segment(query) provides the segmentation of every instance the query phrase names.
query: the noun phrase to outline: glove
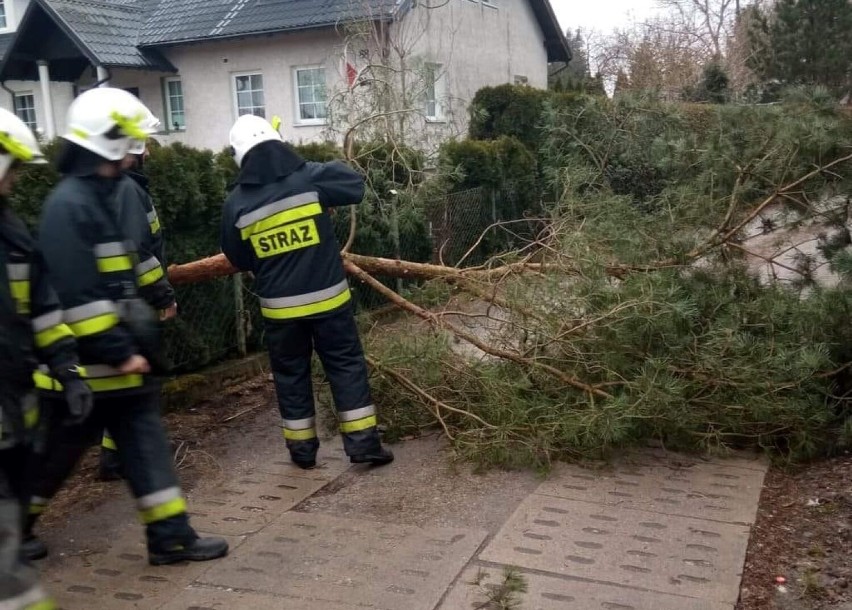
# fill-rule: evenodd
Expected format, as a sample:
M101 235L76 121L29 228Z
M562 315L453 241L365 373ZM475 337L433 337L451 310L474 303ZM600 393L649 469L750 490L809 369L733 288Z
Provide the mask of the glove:
M81 379L72 379L63 383L65 400L68 406L69 417L65 420L65 425L74 426L84 423L90 416L93 410L93 396L91 391L87 384Z
M81 377L79 366L59 366L53 372L54 377L62 384L69 415L64 424L70 426L80 425L88 419L93 409L93 398L91 390Z

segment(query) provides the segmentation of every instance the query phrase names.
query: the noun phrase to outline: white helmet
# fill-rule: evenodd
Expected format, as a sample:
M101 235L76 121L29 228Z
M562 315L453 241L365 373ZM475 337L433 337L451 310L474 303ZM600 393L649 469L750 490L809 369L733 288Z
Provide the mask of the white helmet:
M145 117L140 125L143 130L148 135L155 133L161 127L161 121L146 107L142 104L142 109L145 113ZM133 140L129 150L129 154L138 155L143 155L146 149L147 138L142 140Z
M236 163L241 166L245 155L258 144L268 141L278 141L283 142L283 138L274 126L264 119L254 115L244 115L239 117L231 129L229 138L232 149L233 147Z
M35 135L16 115L7 110L0 108L0 179L4 178L15 161L26 163L37 164L46 163Z
M132 94L121 89L102 87L85 91L71 103L68 113L68 131L63 138L88 150L109 161L120 161L126 156L133 140L144 140L154 131L144 127L147 108Z

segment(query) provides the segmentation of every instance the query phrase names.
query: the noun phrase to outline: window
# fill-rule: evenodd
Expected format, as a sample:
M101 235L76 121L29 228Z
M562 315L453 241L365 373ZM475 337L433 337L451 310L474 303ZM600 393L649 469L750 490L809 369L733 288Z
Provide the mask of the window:
M20 93L15 95L14 100L14 107L15 113L19 119L25 123L30 129L35 130L37 126L34 97L33 93Z
M184 106L184 99L182 89L182 81L178 78L166 78L164 81L164 95L166 107L166 111L167 129L171 131L181 131L186 129L185 113Z
M326 122L327 116L327 96L325 70L323 67L308 67L306 68L296 68L295 73L295 82L297 105L296 124L322 124Z
M0 0L0 29L5 29L9 27L8 21L6 4L5 0Z
M515 75L514 78L514 84L517 85L528 85L528 77L527 77L523 75Z
M438 121L444 119L442 104L444 79L441 73L442 65L433 63L426 63L424 66L424 78L423 111L427 120Z
M265 118L265 104L263 86L263 76L259 73L252 73L250 74L240 74L234 75L235 105L238 116L250 114Z

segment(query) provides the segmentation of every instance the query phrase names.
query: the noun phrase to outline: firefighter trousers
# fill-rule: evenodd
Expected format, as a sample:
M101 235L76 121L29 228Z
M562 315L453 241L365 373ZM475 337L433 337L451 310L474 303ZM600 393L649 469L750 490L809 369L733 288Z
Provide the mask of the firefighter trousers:
M304 318L285 321L266 321L266 338L277 396L282 419L283 436L294 460L298 462L310 462L316 459L319 442L316 431L315 408L311 376L312 353L316 352L329 382L347 455L351 456L371 454L380 450L381 445L377 427L376 410L372 401L368 377L368 371L351 304L320 317Z
M0 450L0 608L15 610L47 610L55 607L38 583L38 572L32 567L21 562L20 554L21 531L23 522L23 508L27 494L25 488L26 470L25 466L29 458L29 449L24 444Z
M108 397L96 395L93 414L83 425L73 426L63 425L67 407L60 395L49 393L42 394L42 411L49 419L44 451L36 457L27 524L28 531L71 473L85 451L100 439L101 432L106 429L115 441L125 476L135 499L140 520L145 525L149 551L165 552L197 538L186 513L186 506L174 468L171 448L160 419L159 394L155 390L137 394L114 394Z

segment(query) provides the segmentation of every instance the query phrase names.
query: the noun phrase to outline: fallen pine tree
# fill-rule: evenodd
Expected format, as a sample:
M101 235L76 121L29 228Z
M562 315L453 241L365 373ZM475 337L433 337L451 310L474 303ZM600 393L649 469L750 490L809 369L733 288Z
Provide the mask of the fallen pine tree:
M715 172L708 177L693 159L684 159L690 171L638 206L635 198L612 192L605 166L576 160L589 145L553 154L554 180L564 188L537 238L478 267L461 268L343 253L344 266L353 280L374 290L409 316L364 333L376 390L392 433L409 435L437 422L460 452L489 465L547 465L553 459L598 456L615 447L655 440L677 449L754 447L791 459L808 459L852 444L849 394L852 390L852 303L846 284L820 285L808 256L789 258L790 249L804 252L804 244L786 244L790 227L812 227L827 262L840 275L852 270L847 216L820 204L850 190L850 150L834 145L817 147L819 155L805 155L800 134L788 133L786 129L757 134L733 156L730 150L701 152L700 162ZM173 283L199 282L235 272L221 255L169 269ZM749 240L756 226L771 233L782 216L789 225L778 233L779 252L752 252ZM553 128L555 148L579 136L571 113ZM420 287L403 295L379 281L378 277L416 279ZM785 281L767 281L753 273L754 262L767 265ZM818 237L836 231L846 238L837 243ZM630 133L623 120L613 130ZM616 147L603 136L598 146Z

